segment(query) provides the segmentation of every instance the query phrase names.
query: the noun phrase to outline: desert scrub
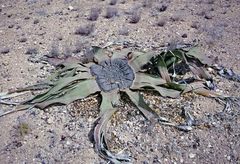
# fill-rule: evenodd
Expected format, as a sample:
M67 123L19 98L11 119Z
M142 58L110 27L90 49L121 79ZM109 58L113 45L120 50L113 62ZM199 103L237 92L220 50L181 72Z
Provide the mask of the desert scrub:
M168 6L165 4L158 4L156 7L157 11L162 12L166 11Z
M18 126L17 127L18 130L20 134L20 136L24 137L25 135L29 134L30 130L30 128L28 124L24 122L20 122Z
M75 32L76 35L88 36L89 35L94 31L95 25L93 24L88 24L81 26L76 29Z
M98 18L101 11L100 8L91 8L88 18L88 20L92 21L96 21Z
M110 18L114 17L118 15L118 11L117 8L109 7L107 7L106 10L105 18L109 19Z
M157 21L156 25L160 27L163 27L166 23L166 19L162 18L158 18L160 19L157 19Z
M28 48L25 53L26 54L30 55L35 54L39 53L38 52L37 48Z
M117 0L110 0L109 4L112 5L116 5L117 4Z
M130 15L129 22L135 24L139 22L141 18L141 14L140 11L135 11Z
M125 26L124 26L120 28L118 32L119 36L120 35L128 36L129 34L129 29Z
M143 0L142 5L142 6L147 8L151 8L153 4L152 0Z
M59 44L59 42L57 41L53 41L51 45L51 47L50 51L48 55L50 57L56 57L60 55Z

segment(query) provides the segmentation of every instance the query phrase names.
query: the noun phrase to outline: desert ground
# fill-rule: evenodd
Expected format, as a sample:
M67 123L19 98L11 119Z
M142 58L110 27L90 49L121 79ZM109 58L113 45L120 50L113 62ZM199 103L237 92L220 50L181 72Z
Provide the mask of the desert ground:
M156 49L164 45L173 46L179 43L192 43L197 41L206 56L214 60L216 64L233 69L236 73L240 74L240 0L234 0L102 0L0 0L0 92L5 92L9 90L36 84L46 78L54 69L52 64L42 59L54 56L59 56L63 58L69 56L83 57L88 59L87 49L94 45L103 46L113 42L132 45L145 50ZM182 108L189 108L194 117L202 126L195 127L189 132L180 131L172 127L157 125L149 129L149 123L131 103L126 103L124 107L118 111L109 124L108 141L113 152L123 151L131 156L132 162L137 164L180 163L188 164L193 163L230 163L235 164L240 163L240 107L233 107L226 112L223 105L212 99L192 94L176 99L164 98L152 94L148 100L159 112L173 118L180 113ZM43 164L64 163L98 164L107 162L96 154L88 135L99 113L98 106L99 98L91 97L83 101L77 101L66 106L55 106L42 110L36 108L11 114L0 118L0 163L39 163ZM219 90L224 94L239 97L240 83L228 80L216 75L214 79ZM11 109L11 106L0 105L0 112ZM17 101L23 100L32 96L30 93L21 97Z

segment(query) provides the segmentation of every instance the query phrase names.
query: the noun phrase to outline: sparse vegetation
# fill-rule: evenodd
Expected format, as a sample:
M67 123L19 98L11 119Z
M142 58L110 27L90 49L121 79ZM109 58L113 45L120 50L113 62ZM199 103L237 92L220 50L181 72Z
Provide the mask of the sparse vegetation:
M50 53L46 56L51 57L56 57L60 55L59 44L58 42L53 42L51 46L51 48Z
M109 19L110 18L117 16L118 12L117 8L109 7L106 9L106 13L105 18Z
M35 19L33 23L36 24L40 23L39 22L39 19Z
M200 23L196 21L193 21L191 25L192 28L198 29L200 27Z
M120 2L121 4L125 4L126 2L126 0L121 0Z
M112 5L116 5L117 1L118 0L110 0L109 4Z
M121 35L128 36L129 34L129 29L125 26L124 26L120 28L119 31L119 35Z
M64 53L64 57L67 57L71 56L72 52L71 48L66 44L65 43Z
M81 52L84 46L84 44L78 40L77 40L75 44L75 47L73 51L72 52L76 54Z
M139 22L141 18L141 15L139 11L135 11L131 14L129 22L131 23L135 23L134 24Z
M0 9L1 20L0 25L0 120L2 124L1 133L1 147L0 163L16 163L20 162L31 163L68 163L118 163L140 163L144 164L153 163L210 163L237 163L240 157L239 135L240 75L234 76L233 70L237 70L236 74L240 74L240 46L236 45L240 42L239 34L240 24L238 17L240 1L195 0L191 1L157 0L119 0L113 5L110 0L82 1L72 0L55 1L51 0L22 0L16 5L15 1L6 0L2 2ZM126 68L127 63L134 72L134 79L131 86L124 89L118 89L105 92L104 87L115 87L127 83L121 77L131 82L131 72ZM94 29L89 35L75 34L76 29L89 24L94 24ZM139 23L130 23L130 19L135 10L141 12ZM106 11L108 7L117 8L117 14L107 20ZM205 91L220 93L221 98L205 93L211 99L195 94L199 91L203 95ZM192 127L192 132L184 132L158 124L158 122L172 125L182 130L189 131ZM119 109L110 122L106 123L110 112ZM106 84L95 85L102 89L94 93L95 88L92 84L101 81ZM148 120L141 115L151 116L151 107L156 113ZM104 66L105 70L96 68L93 76L91 67ZM181 94L174 98L168 98L168 93ZM132 157L130 162L122 158L126 154ZM182 13L178 19L172 19L171 15ZM74 101L66 106L59 103L67 103L68 99ZM25 104L27 110L13 113L21 109ZM14 114L1 117L5 112ZM132 99L131 92L139 96ZM234 97L237 104L231 102L231 97ZM202 51L198 59L198 48ZM203 78L208 72L211 77ZM19 40L26 37L28 39L22 42ZM52 102L51 107L43 107ZM100 136L93 137L94 132ZM22 89L30 90L21 93ZM148 75L154 78L144 78ZM146 113L140 112L146 108ZM130 90L129 96L125 93ZM81 99L75 101L72 98ZM138 68L138 64L143 66ZM27 20L23 19L28 16Z
M18 127L17 127L19 131L20 136L23 137L28 134L29 134L30 130L30 128L28 124L24 122L20 122L22 123L19 123Z
M214 16L212 13L208 12L206 14L205 12L204 18L207 19L212 19Z
M94 24L86 24L88 25L81 26L76 29L75 34L78 35L87 36L91 34L94 30L94 26L95 28Z
M100 9L98 8L92 8L90 11L88 18L88 20L95 21L98 19L100 13Z
M160 19L158 19L157 22L157 26L163 27L166 23L166 19L162 18Z
M143 8L144 7L148 7L148 8L152 7L152 0L144 0L142 3Z
M174 14L171 16L171 20L174 21L179 21L180 19L180 15L176 14Z
M168 6L165 4L158 4L160 5L156 5L158 6L156 7L159 12L163 12L166 11L166 10Z
M37 54L38 52L36 48L28 48L25 54L32 55L33 54Z

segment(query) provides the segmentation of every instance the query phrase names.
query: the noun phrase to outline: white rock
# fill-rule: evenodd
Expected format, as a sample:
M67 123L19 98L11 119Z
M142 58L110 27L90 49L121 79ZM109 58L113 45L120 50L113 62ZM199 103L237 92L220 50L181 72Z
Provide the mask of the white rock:
M68 6L68 8L71 12L73 9L73 7L72 6Z
M231 160L231 156L227 156L227 160L230 161Z
M195 158L196 154L190 153L189 156L189 158L192 158L190 159Z
M48 125L49 124L52 124L54 121L53 117L49 117L47 120Z

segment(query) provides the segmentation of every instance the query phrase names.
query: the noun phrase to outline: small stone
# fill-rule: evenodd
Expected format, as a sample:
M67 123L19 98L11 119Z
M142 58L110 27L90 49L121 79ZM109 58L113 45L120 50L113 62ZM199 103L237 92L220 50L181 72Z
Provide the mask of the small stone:
M20 38L18 41L23 43L24 42L28 41L27 40L27 38L23 37L24 38Z
M8 28L13 28L14 26L15 25L12 24L8 25Z
M91 117L89 117L88 120L88 122L93 122L93 118Z
M183 163L184 162L183 158L180 158L180 163Z
M54 121L53 117L49 117L47 120L48 125L49 124L52 124Z
M66 145L71 145L71 141L68 140L66 143Z
M27 16L23 19L28 20L31 18L28 16Z
M196 154L190 153L189 156L189 158L192 158L190 159L195 158Z
M227 160L230 161L231 160L231 156L227 156Z
M69 5L68 10L72 11L74 9L71 5L70 7Z
M57 36L57 38L59 41L63 40L63 37L61 36Z
M187 34L185 32L182 36L182 38L187 38Z
M209 148L213 148L213 147L209 142L208 147Z
M39 22L38 18L37 20L36 18L33 23L36 24L40 23Z
M206 13L204 18L208 19L212 19L213 18L213 14L209 13Z

